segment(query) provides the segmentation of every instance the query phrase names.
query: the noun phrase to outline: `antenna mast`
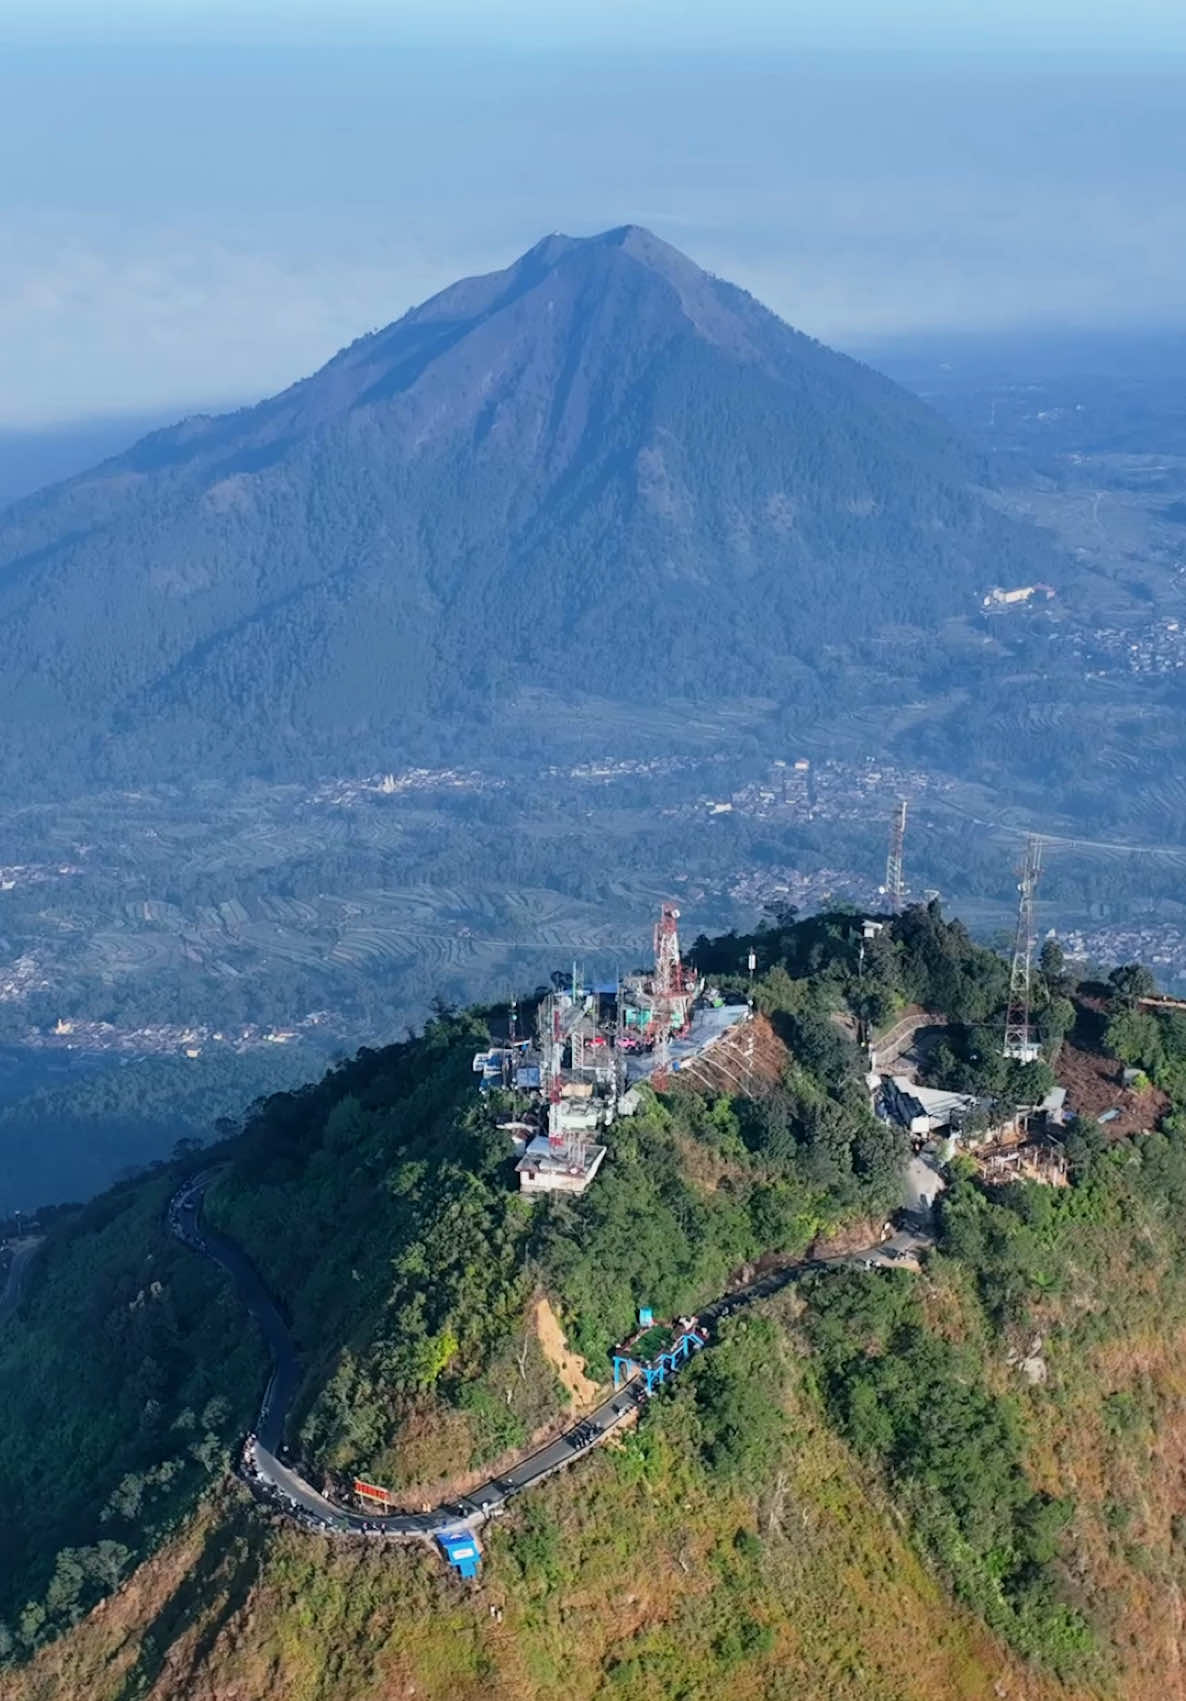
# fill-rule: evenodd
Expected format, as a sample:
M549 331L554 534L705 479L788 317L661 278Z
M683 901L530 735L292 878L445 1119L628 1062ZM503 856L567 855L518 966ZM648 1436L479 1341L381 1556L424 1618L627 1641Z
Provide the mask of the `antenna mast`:
M905 893L903 856L908 807L908 800L902 797L897 806L891 824L885 876L885 889L891 913L896 915L902 910Z
M1009 996L1005 1023L1003 1053L1005 1057L1028 1062L1037 1057L1040 1049L1034 1038L1031 1020L1034 892L1041 872L1042 840L1038 835L1027 836L1024 858L1017 871L1019 896L1017 926L1011 967Z
M653 1085L660 1090L666 1089L669 1067L669 1040L679 994L683 991L684 983L677 929L679 910L674 904L663 902L659 919L654 931L653 1019L655 1026L655 1064L651 1077Z

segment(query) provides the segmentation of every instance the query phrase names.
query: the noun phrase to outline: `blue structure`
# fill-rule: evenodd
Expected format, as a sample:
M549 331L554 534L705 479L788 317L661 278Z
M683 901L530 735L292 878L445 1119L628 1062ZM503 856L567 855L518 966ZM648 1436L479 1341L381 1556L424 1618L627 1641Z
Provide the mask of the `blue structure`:
M613 1359L613 1384L616 1391L625 1382L641 1370L641 1366L629 1356L614 1354Z
M648 1306L638 1308L638 1322L640 1327L647 1328L651 1327L654 1321L653 1308Z
M480 1562L480 1551L474 1537L468 1532L439 1533L436 1538L448 1563L456 1569L462 1577L469 1579L477 1576Z
M643 1376L647 1393L651 1394L659 1387L697 1352L705 1345L704 1337L690 1330L682 1334L668 1351L661 1353L648 1365L644 1365L625 1354L615 1354L613 1358L613 1376L615 1390L636 1375Z

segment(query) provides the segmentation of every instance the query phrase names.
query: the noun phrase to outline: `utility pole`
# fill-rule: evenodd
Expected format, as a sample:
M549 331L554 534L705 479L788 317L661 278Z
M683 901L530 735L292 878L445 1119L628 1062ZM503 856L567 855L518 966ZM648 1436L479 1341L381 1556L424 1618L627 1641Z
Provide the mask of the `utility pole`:
M1019 897L1017 923L1011 967L1009 996L1005 1022L1003 1051L1004 1057L1029 1062L1038 1055L1039 1048L1034 1039L1031 1019L1034 892L1041 872L1042 841L1039 836L1030 834L1027 838L1023 860L1017 871Z
M903 857L908 805L907 799L901 798L897 806L891 824L885 876L885 891L891 913L897 915L901 911L905 894Z

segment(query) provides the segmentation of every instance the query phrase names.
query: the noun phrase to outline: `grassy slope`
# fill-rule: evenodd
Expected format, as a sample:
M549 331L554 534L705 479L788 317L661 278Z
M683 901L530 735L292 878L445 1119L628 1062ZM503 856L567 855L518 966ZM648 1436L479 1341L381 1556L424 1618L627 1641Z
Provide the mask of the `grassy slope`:
M349 1701L414 1694L423 1701L555 1701L599 1697L627 1701L798 1696L841 1701L945 1701L1013 1695L1040 1701L1077 1694L1024 1669L943 1593L912 1553L891 1513L824 1420L804 1364L788 1352L779 1363L781 1432L767 1489L705 1463L695 1445L695 1402L684 1392L620 1450L546 1486L490 1534L482 1582L465 1589L425 1555L340 1546L284 1528L268 1531L238 1496L204 1510L187 1533L142 1569L129 1588L66 1640L43 1651L28 1670L0 1678L4 1701L109 1701L184 1696L200 1701L283 1695L286 1701Z
M1186 1208L1186 1158L1179 1138L1154 1135L1101 1152L1078 1187L1066 1192L1020 1187L976 1208L984 1239L953 1223L947 1246L961 1255L934 1258L925 1292L929 1322L936 1331L972 1346L988 1384L1016 1405L1028 1477L1037 1489L1071 1500L1074 1512L1061 1546L1060 1569L1065 1595L1090 1621L1118 1694L1141 1700L1180 1692L1186 1648L1182 1601L1186 1580L1186 1522L1181 1486L1186 1477ZM1028 1357L1041 1379L1031 1384L1018 1362Z
M963 1202L985 1239L964 1238L916 1282L929 1332L972 1348L987 1386L1016 1405L1030 1480L1075 1502L1061 1562L1065 1593L1090 1616L1102 1648L1089 1680L1066 1687L1020 1662L951 1597L911 1544L903 1494L869 1457L854 1456L825 1410L797 1301L787 1296L767 1308L778 1328L762 1358L740 1441L722 1447L703 1402L711 1367L737 1359L736 1339L712 1350L626 1445L543 1487L490 1532L482 1584L467 1592L426 1555L335 1544L267 1521L234 1489L203 1506L195 1521L86 1622L0 1681L3 1701L132 1701L133 1696L338 1701L401 1695L546 1701L563 1696L639 1701L785 1695L913 1701L957 1697L1116 1695L1126 1701L1158 1701L1180 1679L1181 1590L1186 1581L1180 1486L1186 1471L1186 1280L1180 1274L1176 1170L1171 1142L1119 1150L1074 1194L1019 1189L1008 1204ZM1046 1383L1028 1386L1015 1361L1040 1335ZM1008 1290L998 1274L1004 1260L1026 1280Z
M1028 1473L1036 1486L1074 1499L1075 1515L1064 1550L1069 1586L1120 1670L1122 1694L1145 1697L1179 1693L1186 1676L1186 1628L1182 1603L1186 1580L1186 1522L1182 1486L1186 1476L1186 1278L1183 1273L1181 1220L1168 1187L1148 1199L1135 1190L1094 1223L1080 1216L1045 1233L1047 1292L1033 1292L1019 1317L1003 1331L1015 1354L1037 1348L1047 1380L1031 1388L1002 1355L1002 1340L987 1341L985 1361L996 1384L1013 1392L1020 1403ZM951 1302L949 1315L974 1313L966 1273L945 1266L937 1273Z
M1186 1477L1186 1138L1173 1134L1117 1144L1080 1140L1073 1189L1019 1186L988 1196L964 1180L946 1197L943 1248L922 1277L829 1277L801 1316L789 1298L699 1359L626 1446L532 1495L491 1533L483 1584L468 1594L426 1556L344 1547L267 1522L232 1489L69 1636L0 1678L0 1697L124 1701L149 1695L217 1698L427 1696L698 1698L712 1696L900 1697L1105 1695L1157 1701L1177 1682L1186 1545L1180 1485ZM821 1159L823 1142L784 1152L786 1131L769 1118L750 1147L719 1106L654 1107L624 1134L611 1171L584 1208L524 1243L517 1202L492 1183L503 1161L473 1103L465 1054L474 1034L442 1023L416 1048L372 1055L272 1110L219 1199L233 1230L254 1224L260 1266L287 1294L304 1344L339 1338L344 1317L369 1386L342 1384L321 1436L347 1448L388 1443L388 1434L334 1427L391 1401L392 1386L421 1387L425 1474L436 1466L442 1412L475 1439L471 1389L497 1392L520 1301L542 1277L579 1338L602 1342L642 1278L708 1285L775 1226L794 1242L817 1195L798 1166ZM1041 1567L1054 1595L1089 1620L1095 1641L1067 1687L1018 1662L918 1556L936 1534L952 1477L978 1491L973 1522L993 1537L993 1485L1021 1482L1066 1502L1066 1520ZM828 1312L824 1289L878 1306L879 1292L907 1294L919 1317L900 1347L933 1375L922 1414L874 1330L848 1328L830 1360L815 1320ZM999 1552L972 1545L952 1568L965 1600L992 1602L985 1578L1018 1571L1007 1529ZM493 1333L475 1304L492 1280L508 1307ZM908 1444L918 1435L958 1438L928 1458ZM439 1312L419 1309L419 1278L429 1269ZM1017 1361L1040 1359L1046 1380L1031 1386ZM418 1432L405 1420L390 1432L398 1453ZM390 1356L418 1328L416 1359ZM453 1355L439 1389L443 1342ZM771 1177L788 1208L773 1211Z

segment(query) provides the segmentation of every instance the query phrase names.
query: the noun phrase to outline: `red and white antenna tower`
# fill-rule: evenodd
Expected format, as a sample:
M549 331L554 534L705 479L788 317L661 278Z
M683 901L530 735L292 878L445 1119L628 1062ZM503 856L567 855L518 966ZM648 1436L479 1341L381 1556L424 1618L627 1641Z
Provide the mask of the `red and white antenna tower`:
M665 902L661 906L660 918L654 929L655 989L658 998L670 1000L683 990L683 977L679 946L677 925L680 912L674 904Z
M656 1059L651 1081L660 1090L666 1086L669 1064L669 1040L677 1008L683 1013L681 1000L684 992L684 974L680 954L677 925L680 912L674 904L666 902L661 905L660 917L654 928L653 1017Z

